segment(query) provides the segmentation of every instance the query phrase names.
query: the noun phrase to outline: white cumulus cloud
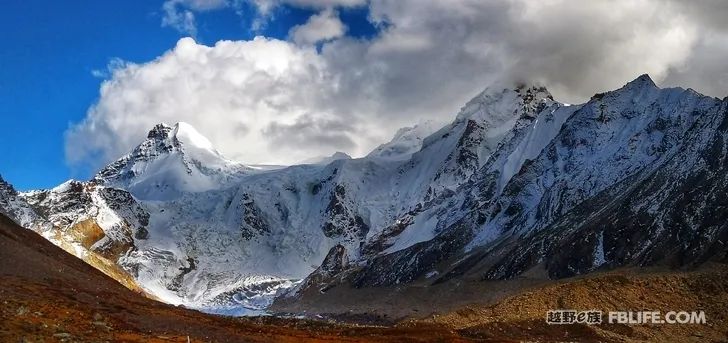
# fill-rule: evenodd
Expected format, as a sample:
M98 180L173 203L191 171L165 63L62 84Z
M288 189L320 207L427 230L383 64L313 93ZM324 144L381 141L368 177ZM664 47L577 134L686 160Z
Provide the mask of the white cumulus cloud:
M144 64L118 63L109 79L104 82L97 103L90 108L85 120L70 127L65 138L68 163L99 167L133 148L154 123L185 121L194 125L227 156L248 163L288 163L341 151L361 156L393 135L397 128L428 119L441 123L452 120L461 105L491 83L538 82L546 85L558 99L572 103L583 101L594 93L616 88L646 72L663 85L687 85L711 95L724 96L728 68L718 56L724 56L728 27L719 14L728 12L725 2L705 2L711 6L689 6L679 1L640 0L628 1L598 1L380 0L358 1L250 0L263 7L284 4L321 10L303 25L290 30L290 42L260 37L250 41L223 41L209 47L185 38L158 59ZM365 40L348 37L335 10L341 6L368 6L370 20L381 31ZM323 41L318 51L312 43Z
M95 167L119 157L142 140L146 131L159 122L173 123L183 121L191 123L230 157L251 163L290 162L314 155L321 150L351 150L355 145L349 135L354 132L354 122L336 116L327 106L338 85L337 78L329 73L324 62L314 49L304 49L287 42L259 37L251 41L220 41L212 47L197 44L190 38L181 39L176 47L154 61L142 65L127 63L113 71L111 79L103 83L98 103L89 109L87 118L67 131L67 157L71 163L90 162ZM307 143L302 144L299 136L306 132Z

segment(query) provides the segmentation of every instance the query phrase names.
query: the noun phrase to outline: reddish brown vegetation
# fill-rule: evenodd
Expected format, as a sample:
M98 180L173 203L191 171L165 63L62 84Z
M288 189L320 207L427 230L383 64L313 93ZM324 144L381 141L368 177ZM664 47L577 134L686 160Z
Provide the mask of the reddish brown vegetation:
M173 342L242 342L388 342L535 341L628 341L718 342L728 340L728 272L724 265L715 265L698 272L654 272L643 275L626 270L563 281L544 286L535 286L489 305L474 305L448 314L403 322L389 327L366 326L280 318L233 318L209 315L160 303L137 294L80 260L51 244L33 232L21 228L0 215L0 342L74 341ZM598 326L572 325L548 326L544 320L545 310L557 308L615 310L705 310L708 318L708 325L602 325Z

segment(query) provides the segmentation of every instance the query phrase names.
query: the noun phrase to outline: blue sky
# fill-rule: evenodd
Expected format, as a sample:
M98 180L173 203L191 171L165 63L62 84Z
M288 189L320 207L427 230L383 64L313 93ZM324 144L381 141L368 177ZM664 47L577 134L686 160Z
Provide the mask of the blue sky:
M152 60L174 46L178 40L187 35L169 27L161 27L162 1L80 1L24 0L5 3L0 14L0 29L3 47L0 51L0 115L4 129L0 139L0 174L21 190L52 187L71 177L87 177L88 172L73 170L67 164L64 157L64 133L71 123L79 122L85 117L87 109L97 100L102 79L93 75L93 70L105 70L108 63L115 58L138 63ZM306 21L314 11L283 6L276 9L272 20L258 32L250 31L255 9L245 7L242 16L231 10L210 11L196 14L198 30L197 42L212 45L219 40L247 40L258 34L285 40L291 27ZM373 34L374 28L368 23L366 7L341 10L341 18L349 27L349 35L364 36Z

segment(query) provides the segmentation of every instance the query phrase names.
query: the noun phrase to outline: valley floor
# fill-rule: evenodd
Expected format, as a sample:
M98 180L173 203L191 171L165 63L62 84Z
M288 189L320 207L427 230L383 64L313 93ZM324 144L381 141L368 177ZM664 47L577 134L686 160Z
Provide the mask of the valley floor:
M0 341L5 342L241 342L386 342L467 341L455 333L437 324L419 324L413 327L372 327L353 325L341 325L294 319L221 317L155 303L142 299L120 297L112 291L100 294L80 293L71 294L71 289L66 290L39 284L31 284L24 280L4 278L0 280L3 302L0 318Z
M465 337L473 339L504 339L538 341L555 341L650 342L728 342L728 268L724 265L709 265L696 271L678 272L637 269L620 270L561 281L527 290L501 300L494 304L469 306L443 315L437 315L416 321L416 323L442 324ZM706 324L606 324L608 311L660 311L663 315L670 311L705 311ZM603 313L603 325L548 325L545 320L546 312L554 309L570 309L582 311L599 310Z
M548 342L559 341L584 342L728 342L728 267L724 264L708 264L694 271L674 271L663 268L640 268L622 269L555 281L548 281L538 277L499 281L460 280L428 286L416 284L390 288L373 288L355 289L339 285L318 296L310 294L298 302L287 303L279 301L274 307L280 310L296 311L306 307L308 313L328 318L372 324L386 324L407 327L428 324L442 325L465 339L476 341L525 341ZM606 324L608 311L660 311L663 315L670 311L705 311L706 324ZM598 310L602 312L604 325L548 325L545 321L547 310L566 309L583 311Z

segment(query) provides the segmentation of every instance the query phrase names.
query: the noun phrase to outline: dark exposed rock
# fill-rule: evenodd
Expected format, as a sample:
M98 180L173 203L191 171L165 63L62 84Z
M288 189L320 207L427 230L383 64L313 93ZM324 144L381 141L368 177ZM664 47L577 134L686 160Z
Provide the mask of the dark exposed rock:
M348 266L348 258L345 247L341 245L337 245L331 248L321 265L314 271L313 275L320 275L325 277L329 277L339 273L345 270Z
M327 237L339 237L344 236L353 241L357 241L363 239L369 230L369 226L365 222L363 218L356 212L351 203L346 197L346 189L343 185L337 184L329 198L329 202L325 210L325 215L326 220L323 225L322 230Z
M444 262L462 252L462 248L472 239L471 223L459 222L430 241L422 242L402 250L389 254L378 256L372 259L367 266L353 274L352 282L355 287L389 286L413 281L423 276L434 269L440 263Z
M196 261L191 257L187 257L188 266L179 267L180 273L175 276L167 287L168 289L178 291L180 287L185 276L196 269Z
M243 198L243 225L241 229L241 233L244 239L250 239L258 235L270 232L270 227L260 209L259 209L250 195L244 193Z

